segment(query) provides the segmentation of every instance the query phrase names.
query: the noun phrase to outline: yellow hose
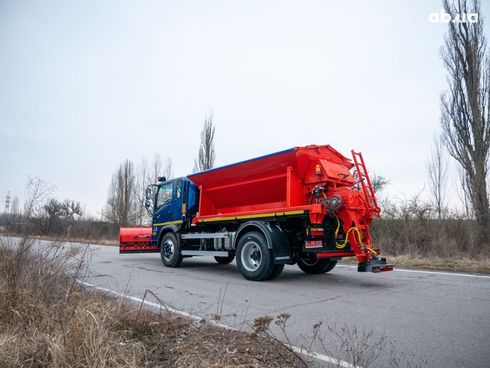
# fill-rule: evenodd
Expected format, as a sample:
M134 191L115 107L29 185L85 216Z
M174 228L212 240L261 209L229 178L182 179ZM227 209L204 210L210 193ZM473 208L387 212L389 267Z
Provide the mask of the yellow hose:
M358 238L360 244L365 246L365 248L369 250L372 254L376 254L376 252L371 248L364 245L362 241L362 237L359 228L355 227L351 227L346 233L344 241L340 243L336 241L336 248L339 249L344 249L348 242L348 237L351 231L353 231L357 234ZM337 223L337 227L335 231L335 240L337 237L338 233L340 229L340 222L338 217L336 215Z
M356 227L351 227L346 233L344 241L340 243L338 242L336 242L336 248L339 249L344 249L348 242L348 238L349 234L353 231L357 234L359 242L362 246L362 240L360 230Z

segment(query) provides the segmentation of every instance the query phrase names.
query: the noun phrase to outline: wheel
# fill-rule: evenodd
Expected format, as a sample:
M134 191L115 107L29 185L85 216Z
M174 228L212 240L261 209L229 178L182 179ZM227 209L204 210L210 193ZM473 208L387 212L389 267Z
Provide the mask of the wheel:
M275 264L274 267L273 271L269 277L268 276L267 280L271 280L274 279L280 275L284 268L284 264Z
M274 273L274 265L271 252L268 248L266 240L262 234L258 232L250 232L245 234L239 240L236 253L237 257L237 265L241 273L246 279L254 281L260 281L268 279Z
M181 263L183 258L181 254L180 243L177 237L174 233L168 233L163 236L160 245L160 252L162 261L165 266L170 267L178 267Z
M303 254L303 256L299 259L297 263L299 268L304 272L310 274L316 274L325 273L330 271L334 268L337 263L337 260L330 260L329 258L321 259L317 258L314 254Z
M234 254L230 254L226 257L217 257L219 256L214 257L217 263L220 264L228 264L232 262L234 260L235 256Z

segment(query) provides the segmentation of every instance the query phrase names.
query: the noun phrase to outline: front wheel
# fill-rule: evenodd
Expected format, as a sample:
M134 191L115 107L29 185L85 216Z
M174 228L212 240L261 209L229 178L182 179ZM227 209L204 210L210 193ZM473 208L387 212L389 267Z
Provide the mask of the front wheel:
M176 235L172 233L168 233L163 236L160 244L160 248L161 258L164 265L168 267L178 267L181 263L183 258L181 254L181 250L180 243Z
M246 279L254 281L260 281L268 279L273 275L274 269L274 264L271 252L267 245L265 237L260 232L248 232L238 241L236 254L237 258L237 265L241 273Z
M337 262L336 260L332 260L328 258L322 259L318 258L313 254L304 254L297 262L299 268L304 272L310 274L319 274L328 272L332 270L336 266Z

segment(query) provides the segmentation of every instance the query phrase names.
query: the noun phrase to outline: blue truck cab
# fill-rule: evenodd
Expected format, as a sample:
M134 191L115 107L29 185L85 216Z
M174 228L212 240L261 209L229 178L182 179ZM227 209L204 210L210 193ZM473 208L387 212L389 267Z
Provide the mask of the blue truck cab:
M152 221L152 234L151 239L153 245L158 245L160 235L170 229L177 232L181 227L186 225L193 215L195 215L198 209L198 188L186 177L180 177L175 179L165 180L158 184L154 194L154 202Z

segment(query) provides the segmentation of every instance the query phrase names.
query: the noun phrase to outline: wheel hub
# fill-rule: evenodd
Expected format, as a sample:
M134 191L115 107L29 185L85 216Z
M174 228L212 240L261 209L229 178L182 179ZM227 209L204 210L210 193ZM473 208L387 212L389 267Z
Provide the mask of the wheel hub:
M174 244L170 241L166 241L163 246L163 255L166 260L170 260L172 257L174 253Z
M252 272L256 270L260 267L262 260L262 253L257 243L250 241L245 244L242 249L242 258L241 256L243 266L247 271Z

